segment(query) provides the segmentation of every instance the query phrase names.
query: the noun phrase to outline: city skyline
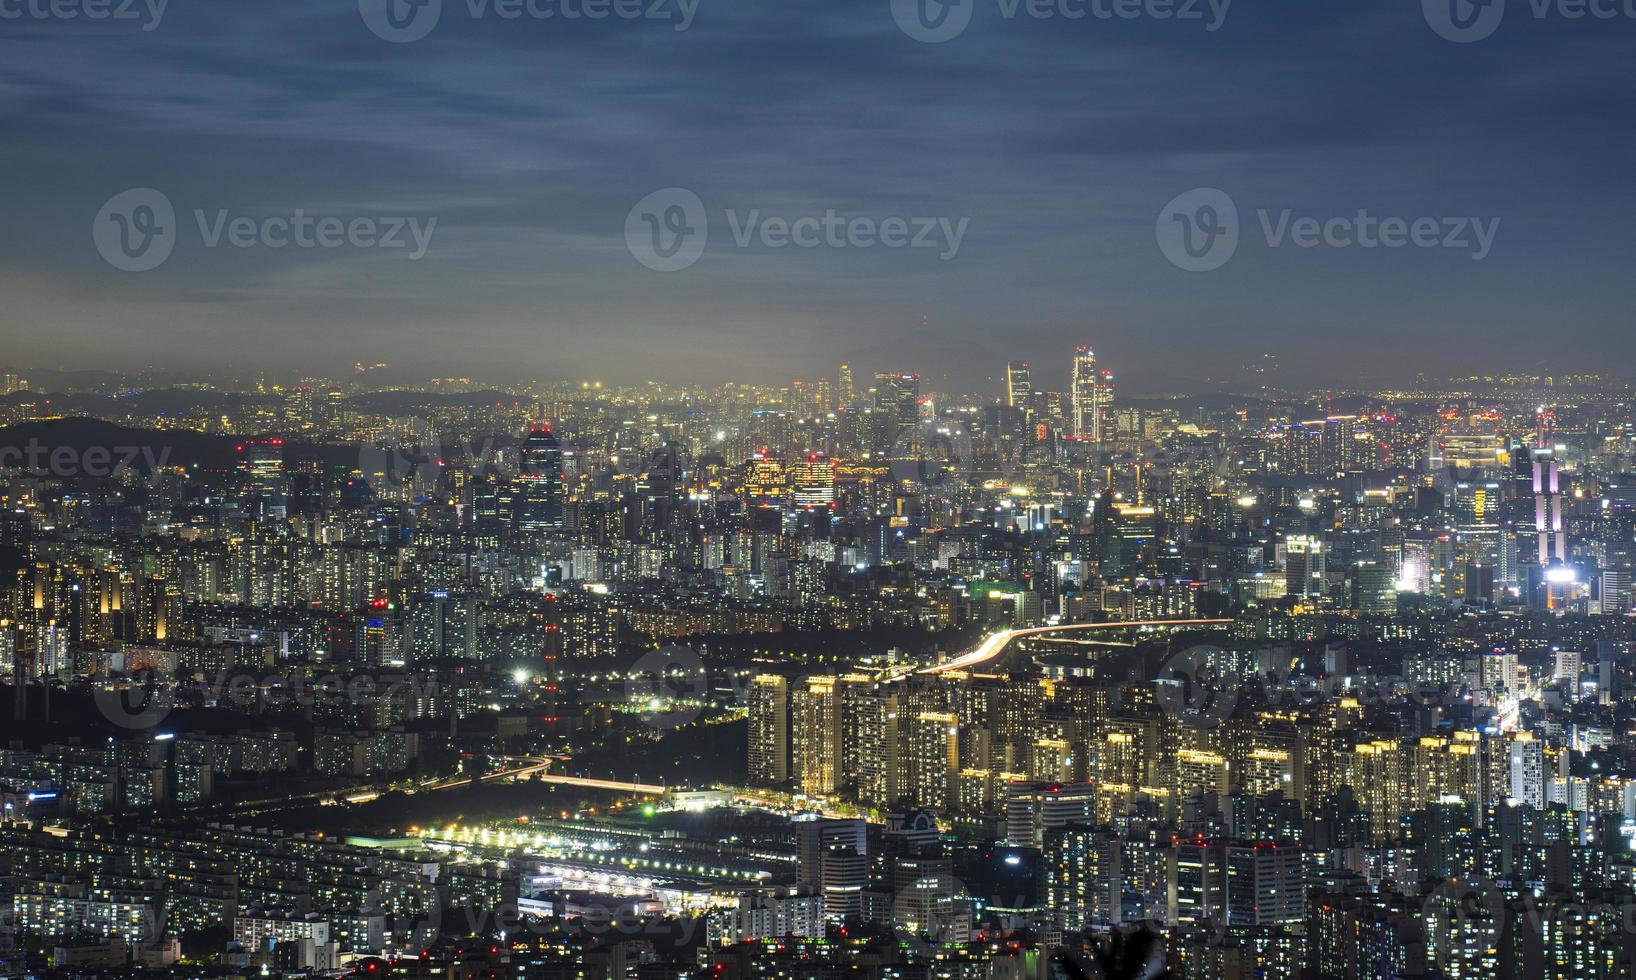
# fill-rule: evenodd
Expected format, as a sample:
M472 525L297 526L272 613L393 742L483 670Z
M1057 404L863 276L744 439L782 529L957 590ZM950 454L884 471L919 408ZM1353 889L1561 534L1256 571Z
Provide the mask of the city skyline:
M804 385L811 394L821 385L835 385L842 374L861 361L812 365L812 371L763 374L724 373L721 377L682 377L678 373L626 374L613 364L585 375L547 375L498 369L491 373L463 373L450 364L442 373L391 363L328 365L328 371L219 369L185 370L173 367L130 367L6 366L6 373L41 393L84 393L126 386L151 389L205 385L224 392L247 392L260 387L285 388L316 384L339 384L359 392L401 390L541 392L580 388L636 391L648 386L701 391L735 386L778 389ZM1171 399L1193 396L1288 401L1344 394L1351 396L1438 397L1465 391L1479 398L1492 382L1547 390L1560 385L1597 387L1612 391L1627 385L1618 373L1604 369L1556 372L1507 366L1491 370L1473 366L1444 374L1417 371L1383 372L1378 376L1352 375L1331 380L1285 372L1278 356L1266 352L1209 378L1184 378L1120 367L1116 384L1122 398ZM928 388L964 401L1009 403L1012 369L1020 365L1032 393L1056 393L1071 398L1073 387L1073 352L1083 343L1029 360L1007 359L992 373L967 384L953 376L918 372L913 362L869 364L865 376L904 368L922 378ZM855 399L872 386L866 383L853 392ZM1529 400L1520 390L1510 397Z
M1636 980L1636 288L1625 216L1634 213L1636 0L1410 0L1346 5L1240 0L0 0L0 692L0 980L1085 980Z
M412 977L472 966L542 980L633 980L632 963L680 980L821 967L886 980L968 964L972 976L1097 951L1109 936L1145 937L1145 958L1181 980L1345 980L1346 976L1617 980L1636 964L1627 911L1636 907L1636 751L1629 743L1636 635L1636 409L1618 379L1506 376L1454 389L1333 399L1309 390L1200 400L1127 398L1120 366L1080 343L1044 363L1007 360L1005 387L950 400L914 371L848 361L815 378L689 389L572 384L494 394L468 381L374 386L381 367L357 364L352 382L177 388L135 378L55 395L46 380L0 370L0 823L0 969L65 980L147 964L178 980L270 973ZM1036 384L1037 375L1072 373L1067 391Z

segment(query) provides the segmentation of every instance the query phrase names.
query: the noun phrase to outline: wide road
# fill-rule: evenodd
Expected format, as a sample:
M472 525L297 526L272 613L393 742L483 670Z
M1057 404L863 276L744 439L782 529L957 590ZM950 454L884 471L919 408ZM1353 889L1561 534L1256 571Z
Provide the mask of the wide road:
M919 673L932 675L978 668L1000 659L1013 641L1024 637L1056 633L1148 627L1173 627L1227 625L1232 623L1233 619L1177 619L1118 622L1072 624L999 631L987 637L974 649L945 663L922 669Z

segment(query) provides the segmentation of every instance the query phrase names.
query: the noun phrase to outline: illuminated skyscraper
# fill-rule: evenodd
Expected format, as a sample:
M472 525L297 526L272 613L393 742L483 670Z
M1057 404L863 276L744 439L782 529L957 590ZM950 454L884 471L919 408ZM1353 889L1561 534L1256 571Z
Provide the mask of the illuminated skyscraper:
M1070 396L1070 435L1076 439L1100 443L1112 438L1113 378L1111 372L1097 370L1095 353L1087 346L1076 347L1072 365Z
M856 398L856 392L851 368L849 364L841 364L839 368L839 374L836 394L841 406L850 406Z
M1086 439L1090 437L1095 425L1095 412L1096 360L1094 352L1088 346L1080 346L1075 349L1072 365L1070 388L1070 435L1077 439Z
M1286 594L1296 596L1320 596L1324 594L1327 569L1326 556L1322 539L1311 535L1288 535L1286 539Z
M165 643L169 637L169 614L171 599L164 577L151 576L144 579L140 588L140 603L137 613L138 640L144 643Z
M280 436L247 440L237 446L237 464L241 486L246 493L275 494L279 492L285 475L284 441Z
M900 428L915 426L919 420L919 375L910 373L888 373L876 375L877 386L876 400L877 408L890 414Z
M1529 455L1534 513L1534 546L1524 559L1523 577L1530 606L1536 609L1559 609L1573 598L1577 584L1577 571L1567 563L1568 556L1564 509L1565 498L1561 490L1553 433L1553 415L1542 407L1536 412L1536 438ZM1526 549L1527 542L1519 540L1519 550Z
M746 466L743 486L747 504L756 507L779 506L788 490L788 476L784 462L763 448L757 451Z
M1536 416L1537 432L1535 445L1532 451L1532 488L1534 497L1538 563L1548 569L1565 562L1567 551L1562 507L1563 497L1560 491L1557 463L1551 438L1550 416L1542 408Z
M825 453L809 452L796 460L790 468L789 475L793 499L796 506L804 508L817 508L828 507L835 499L835 461Z
M563 504L564 487L563 454L559 441L547 425L535 425L521 447L521 471L518 476L521 491L518 498L517 528L522 531L543 531L563 528Z
M1112 441L1117 432L1113 410L1115 386L1112 371L1102 370L1098 372L1094 393L1095 419L1094 440L1100 442Z
M1030 408L1033 391L1029 364L1024 361L1009 361L1007 367L1007 396L1008 406L1025 412Z

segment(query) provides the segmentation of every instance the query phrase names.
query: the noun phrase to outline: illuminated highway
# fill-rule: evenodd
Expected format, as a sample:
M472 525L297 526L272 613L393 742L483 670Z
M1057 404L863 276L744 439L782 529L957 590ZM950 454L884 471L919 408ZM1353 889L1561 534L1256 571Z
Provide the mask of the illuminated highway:
M637 795L664 796L668 790L664 786L595 779L543 773L536 776L538 781L560 785L585 788L609 790Z
M525 764L509 769L499 770L481 775L481 781L486 782L507 778L519 778L530 775L542 774L550 767L550 760L534 758L521 760ZM469 785L473 782L468 775L445 780L418 788L417 792L427 792L443 790Z
M531 776L537 781L549 784L653 796L664 796L668 789L664 786L588 778L549 773L550 759L528 758L519 760L527 764L482 775L482 782L488 782L505 778L519 779ZM470 776L442 781L420 788L418 792L445 790L471 784Z
M974 649L946 663L922 669L919 673L932 675L969 670L989 664L1001 658L1012 641L1023 637L1063 632L1150 627L1166 627L1228 625L1232 623L1231 619L1182 619L1141 621L1072 624L999 631L987 637Z
M524 764L483 774L479 782L488 783L500 780L533 777L536 781L548 784L650 796L663 796L668 792L665 786L578 777L549 773L550 759L527 758L518 760ZM449 778L404 791L407 795L456 789L473 785L470 775ZM366 790L339 797L345 803L354 804L370 802L383 795L379 790Z

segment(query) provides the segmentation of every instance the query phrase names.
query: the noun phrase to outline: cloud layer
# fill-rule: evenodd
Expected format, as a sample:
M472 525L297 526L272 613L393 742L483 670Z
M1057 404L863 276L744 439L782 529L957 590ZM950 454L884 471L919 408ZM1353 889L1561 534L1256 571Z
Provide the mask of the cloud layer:
M913 368L958 387L985 384L1011 356L1066 370L1068 346L1091 342L1113 366L1140 374L1227 380L1266 349L1279 351L1286 370L1329 380L1417 368L1630 368L1632 99L1627 70L1636 21L1563 18L1516 0L1492 38L1461 45L1436 36L1415 3L1337 5L1237 0L1213 33L1197 20L1097 17L1113 0L1072 0L1045 19L1003 0L977 0L970 26L946 44L918 43L897 27L889 0L701 0L688 30L677 31L680 0L644 1L672 19L568 19L586 0L532 0L554 17L507 19L475 0L445 0L436 29L413 44L382 41L346 0L172 0L156 30L119 22L0 19L0 286L8 300L0 324L9 364L336 372L356 359L505 376L700 379L810 377L844 359L864 369ZM436 240L420 262L387 250L206 247L193 211L263 219L301 209L312 215L436 217ZM1269 247L1257 225L1257 211L1301 215L1501 218L1492 254L1480 262L1456 250ZM792 220L833 210L844 216L970 219L956 257L920 249L737 246L726 212ZM1199 186L1225 189L1242 211L1242 243L1230 264L1209 274L1181 272L1156 247L1155 221L1166 201ZM107 199L133 186L159 188L176 204L179 243L161 269L136 275L111 268L92 245L91 222ZM695 266L669 275L644 268L626 250L626 214L646 194L668 186L694 190L710 213L711 243Z

